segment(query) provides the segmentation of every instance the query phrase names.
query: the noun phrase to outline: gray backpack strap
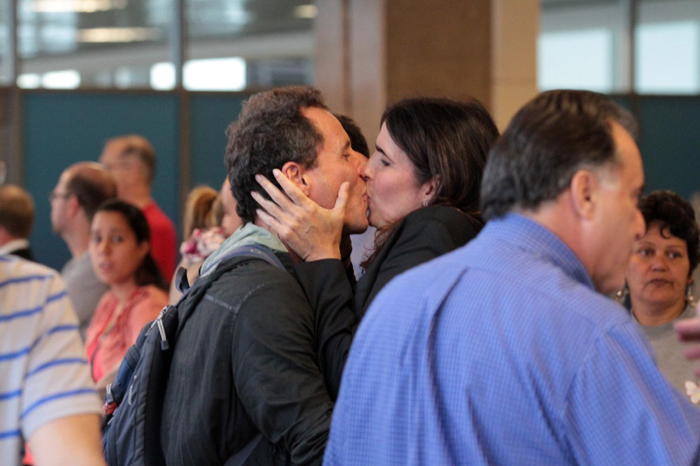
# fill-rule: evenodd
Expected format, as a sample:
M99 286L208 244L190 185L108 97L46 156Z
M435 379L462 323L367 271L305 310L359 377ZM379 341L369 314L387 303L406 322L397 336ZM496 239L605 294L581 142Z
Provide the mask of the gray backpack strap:
M263 437L261 433L258 433L254 438L249 441L246 445L226 462L224 466L242 466L245 462L250 456L257 445L259 444Z

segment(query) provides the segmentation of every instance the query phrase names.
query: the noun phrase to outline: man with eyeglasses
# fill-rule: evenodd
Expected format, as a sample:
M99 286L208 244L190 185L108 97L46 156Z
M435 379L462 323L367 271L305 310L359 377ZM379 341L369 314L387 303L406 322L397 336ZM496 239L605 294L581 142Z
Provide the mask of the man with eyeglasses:
M61 273L66 285L68 295L74 307L80 323L80 332L83 337L99 300L108 288L98 280L94 273L88 252L90 225L93 215L101 203L116 196L116 184L109 172L100 164L92 162L82 162L73 165L63 172L55 188L49 196L51 207L51 224L54 233L62 238L70 250L71 258L64 266Z

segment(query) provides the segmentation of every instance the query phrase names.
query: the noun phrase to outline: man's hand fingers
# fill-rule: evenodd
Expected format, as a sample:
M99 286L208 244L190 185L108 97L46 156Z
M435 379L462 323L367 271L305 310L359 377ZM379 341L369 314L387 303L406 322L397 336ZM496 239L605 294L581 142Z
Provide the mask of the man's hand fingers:
M258 183L268 194L275 203L283 209L288 210L292 204L287 196L275 186L275 185L262 175L259 174L254 177Z
M297 185L287 178L287 176L278 169L274 169L273 174L275 178L282 188L286 194L295 204L300 206L309 200L305 194Z
M276 203L266 198L258 192L252 191L251 195L256 201L265 211L269 215L276 218L278 221L283 220L285 213Z
M691 341L696 340L700 341L700 320L697 318L692 318L690 319L684 319L674 323L674 328L681 341Z
M334 210L339 210L344 212L348 201L349 195L349 182L343 182L339 190L337 198L335 203Z

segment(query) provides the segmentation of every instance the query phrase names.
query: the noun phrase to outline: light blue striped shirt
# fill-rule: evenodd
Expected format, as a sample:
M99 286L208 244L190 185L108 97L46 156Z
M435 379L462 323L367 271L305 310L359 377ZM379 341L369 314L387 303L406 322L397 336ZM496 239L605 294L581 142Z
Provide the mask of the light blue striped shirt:
M11 256L0 255L0 463L10 465L19 464L23 440L29 438L36 429L59 418L81 414L99 414L101 409L88 368L78 329L78 323L59 274L49 268Z
M504 219L489 222L480 235L467 246L406 273L390 283L375 300L357 332L345 370L325 457L325 465L616 465L696 465L700 439L700 412L679 394L657 370L649 344L623 308L596 292L579 258L551 232L526 217L510 214Z

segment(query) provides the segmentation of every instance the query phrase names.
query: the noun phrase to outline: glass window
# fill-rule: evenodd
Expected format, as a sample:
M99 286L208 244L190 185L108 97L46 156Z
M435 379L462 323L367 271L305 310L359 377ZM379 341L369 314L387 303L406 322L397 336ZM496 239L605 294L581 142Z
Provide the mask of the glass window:
M586 89L610 94L614 89L613 64L613 44L612 33L605 29L592 29L569 32L558 32L540 35L538 42L538 87L542 90L563 88L576 89Z
M4 3L0 3L0 85L6 85L10 82L8 63L12 52L9 49L9 40L8 35L9 31L8 8Z
M625 26L628 18L627 2L618 0L542 0L541 31L538 40L538 86L540 90L563 88L585 89L607 93L624 92L629 90L628 34Z
M183 86L189 90L241 90L245 88L261 88L293 84L313 84L313 55L314 49L313 22L318 12L313 0L271 0L261 1L227 0L187 0L186 15L188 37L187 60L183 70ZM168 72L164 66L152 72L160 82L166 83Z
M172 9L170 0L18 0L19 30L19 50L22 74L18 77L18 85L25 87L65 88L88 87L116 87L121 88L150 87L150 70L154 63L166 62L171 58L168 42L170 36Z
M640 3L639 20L636 30L635 45L635 58L636 62L635 77L636 91L642 94L700 94L700 3L696 0L648 0Z

